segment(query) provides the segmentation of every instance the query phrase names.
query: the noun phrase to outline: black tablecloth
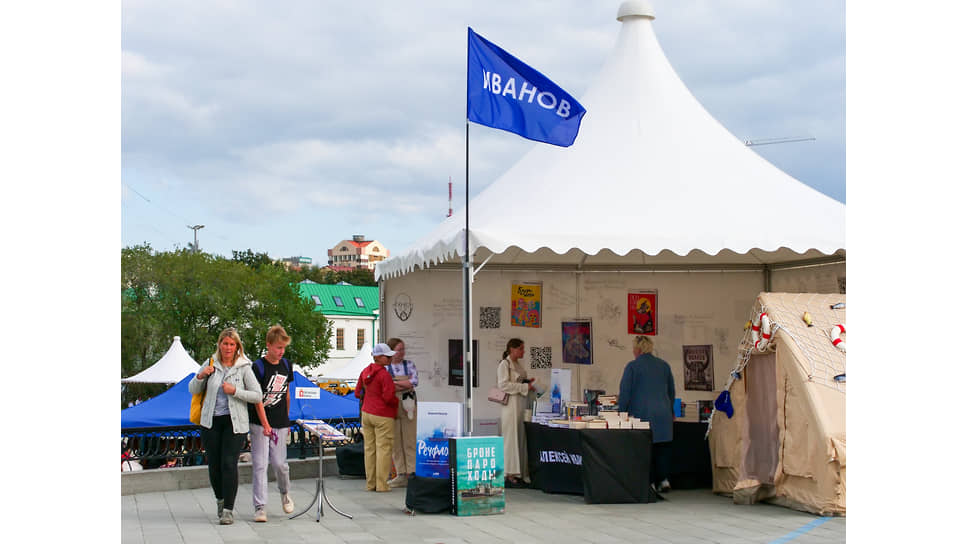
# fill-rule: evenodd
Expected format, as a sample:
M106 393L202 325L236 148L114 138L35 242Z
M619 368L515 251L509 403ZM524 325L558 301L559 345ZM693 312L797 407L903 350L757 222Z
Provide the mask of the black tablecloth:
M586 503L631 503L656 502L655 492L650 487L650 473L652 450L652 435L650 430L621 429L617 430L595 429L579 430L582 455L582 479Z
M533 486L546 492L583 494L587 503L609 503L652 502L656 498L649 488L652 444L651 431L626 429L618 430L553 428L533 423L525 423L530 471Z
M705 422L696 422L674 421L674 439L672 444L670 473L669 480L673 489L693 489L698 488L711 489L712 483L711 456L708 443L704 437L708 426Z
M561 493L584 494L581 466L582 461L581 442L579 434L576 430L550 427L536 423L524 422L528 452L528 465L532 486L549 493Z

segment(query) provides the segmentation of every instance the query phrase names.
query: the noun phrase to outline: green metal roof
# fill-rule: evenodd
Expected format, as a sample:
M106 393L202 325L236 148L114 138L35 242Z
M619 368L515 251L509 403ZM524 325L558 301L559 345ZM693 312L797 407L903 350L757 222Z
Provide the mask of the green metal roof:
M298 283L300 295L304 298L309 299L316 303L315 311L328 315L342 315L374 317L374 310L379 309L379 288L374 286L335 285L310 283ZM362 302L363 306L359 306L357 299ZM342 302L342 306L338 305L337 299Z

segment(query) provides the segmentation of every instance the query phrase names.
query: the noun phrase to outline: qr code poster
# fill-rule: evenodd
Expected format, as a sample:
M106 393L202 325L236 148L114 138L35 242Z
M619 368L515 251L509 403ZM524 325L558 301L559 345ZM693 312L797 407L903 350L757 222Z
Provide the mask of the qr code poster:
M496 329L500 328L500 319L501 307L480 307L479 328L482 329Z
M531 357L531 369L543 369L552 367L552 347L530 347Z
M522 283L520 284L512 284L511 301L511 317L510 322L511 326L537 328L541 328L541 301L542 283Z

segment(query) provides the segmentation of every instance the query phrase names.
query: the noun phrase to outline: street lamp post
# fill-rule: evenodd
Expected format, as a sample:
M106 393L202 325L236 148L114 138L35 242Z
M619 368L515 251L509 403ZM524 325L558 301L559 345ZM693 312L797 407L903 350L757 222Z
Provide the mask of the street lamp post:
M193 253L197 253L198 249L197 230L204 228L204 225L195 225L193 226L186 226L194 231L194 238Z

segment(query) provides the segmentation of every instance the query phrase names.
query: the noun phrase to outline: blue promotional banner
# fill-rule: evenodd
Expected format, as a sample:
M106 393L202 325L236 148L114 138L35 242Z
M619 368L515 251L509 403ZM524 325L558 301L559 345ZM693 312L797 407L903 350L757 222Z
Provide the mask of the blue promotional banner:
M416 437L416 462L415 473L418 477L448 479L450 474L449 457L449 438L460 437L463 431L462 420L463 411L461 403L421 401L418 405Z
M586 111L580 103L549 79L539 72L476 33L468 26L467 100L467 120L483 125L515 133L528 139L564 147L571 146L577 136L581 121Z

